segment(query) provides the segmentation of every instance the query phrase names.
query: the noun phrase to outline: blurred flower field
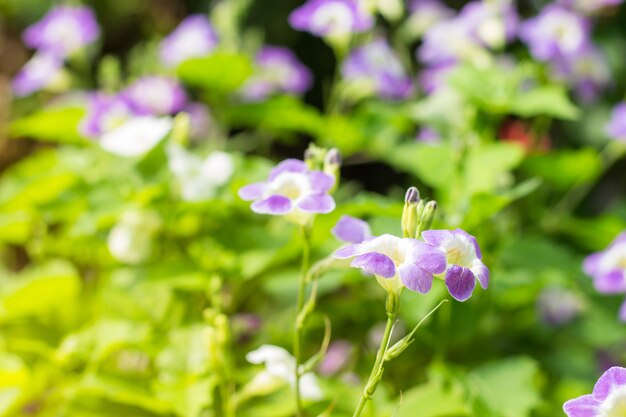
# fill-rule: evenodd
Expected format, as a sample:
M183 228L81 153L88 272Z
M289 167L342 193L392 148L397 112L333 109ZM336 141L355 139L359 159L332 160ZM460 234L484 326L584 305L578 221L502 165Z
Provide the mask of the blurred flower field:
M293 417L626 417L626 49L626 9L621 0L470 0L112 0L102 1L0 0L0 417Z

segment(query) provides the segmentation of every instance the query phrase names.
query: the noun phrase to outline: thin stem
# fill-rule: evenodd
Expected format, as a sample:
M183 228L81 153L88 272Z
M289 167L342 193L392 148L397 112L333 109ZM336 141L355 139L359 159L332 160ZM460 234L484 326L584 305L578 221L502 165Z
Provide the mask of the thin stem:
M303 244L302 263L298 291L297 300L296 321L293 340L293 352L296 364L294 372L295 374L295 386L296 416L303 417L302 403L300 393L300 374L299 370L301 363L301 342L303 323L299 320L300 314L304 306L306 286L308 276L310 252L310 227L302 226Z
M382 375L385 355L388 348L390 339L395 321L397 316L397 312L393 312L387 311L387 321L385 329L378 352L377 351L376 359L368 380L364 388L360 399L356 409L352 417L359 417L361 414L366 403L374 392Z

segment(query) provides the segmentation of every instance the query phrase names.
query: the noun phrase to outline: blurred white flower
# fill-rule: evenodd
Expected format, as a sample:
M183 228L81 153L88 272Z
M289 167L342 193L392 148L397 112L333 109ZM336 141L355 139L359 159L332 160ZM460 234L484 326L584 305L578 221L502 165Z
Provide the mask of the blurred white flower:
M108 236L107 243L109 251L114 258L120 262L128 264L138 264L146 260L152 252L152 244L153 236L160 226L160 220L157 214L151 211L133 210L129 210L122 215L120 221L113 227Z
M214 196L217 188L227 183L234 171L234 163L232 157L227 153L216 151L210 154L207 158L203 159L186 150L178 144L171 144L167 149L169 167L177 179L180 185L182 198L186 201L202 201Z
M132 157L139 156L145 154L155 147L170 131L173 125L172 119L168 117L141 116L129 119L120 126L104 134L100 139L100 145L107 151L121 156Z
M253 364L265 364L265 369L255 377L252 384L261 387L273 385L278 381L282 381L287 382L293 389L295 386L295 370L296 362L294 357L284 349L278 346L272 345L263 345L256 350L249 352L246 356L246 360ZM301 375L300 382L300 393L302 398L307 400L316 401L323 398L323 394L317 380L316 376L311 372Z

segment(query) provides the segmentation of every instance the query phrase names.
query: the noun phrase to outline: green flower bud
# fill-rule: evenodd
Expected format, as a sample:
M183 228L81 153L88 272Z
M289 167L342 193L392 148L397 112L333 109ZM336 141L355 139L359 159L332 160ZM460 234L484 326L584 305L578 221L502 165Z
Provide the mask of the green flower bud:
M403 210L401 224L404 237L414 237L414 232L418 222L417 210L421 202L418 189L415 187L410 187L405 194L405 204Z
M436 208L437 210L437 205L436 201L430 201L425 204L422 210L420 211L418 223L415 232L415 238L419 238L421 232L430 228L434 219Z

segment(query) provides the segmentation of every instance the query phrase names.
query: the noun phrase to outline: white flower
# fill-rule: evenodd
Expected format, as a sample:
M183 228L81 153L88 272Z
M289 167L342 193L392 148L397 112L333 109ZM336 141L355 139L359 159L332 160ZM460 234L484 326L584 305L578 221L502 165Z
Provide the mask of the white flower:
M130 119L118 127L106 133L101 137L100 142L101 147L110 152L121 156L132 157L139 156L145 154L155 147L172 129L172 119L168 117L159 118L150 116L143 116Z
M107 240L107 244L109 251L114 258L120 262L128 264L138 264L146 260L150 255L152 251L152 242L153 236L160 226L160 221L156 213L148 211L130 210L123 214L118 224L115 225L109 234Z
M246 360L253 364L265 364L265 369L254 379L258 383L268 383L278 379L288 383L293 389L295 386L295 369L296 363L295 358L284 349L278 346L272 345L263 345L256 350L249 352L246 356ZM300 381L300 394L303 399L314 401L319 400L323 398L323 394L318 384L317 378L313 373L309 372L301 376Z
M179 145L171 144L167 150L169 167L177 179L180 185L182 198L186 201L202 201L214 196L216 189L228 182L234 171L234 163L232 157L227 153L216 151L210 154L207 158L203 159L187 151Z

